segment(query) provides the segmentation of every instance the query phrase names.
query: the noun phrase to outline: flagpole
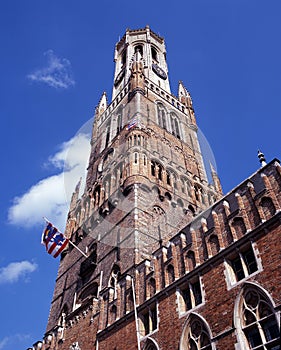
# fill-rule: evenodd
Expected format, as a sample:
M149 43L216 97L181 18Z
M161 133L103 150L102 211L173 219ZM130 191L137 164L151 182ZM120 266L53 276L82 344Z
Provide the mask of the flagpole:
M134 280L132 276L132 286L133 300L134 308L135 320L136 326L137 340L138 350L141 350L140 343L140 338L139 329L138 320L136 304L135 290L134 285Z
M87 255L77 246L70 240L69 239L69 243L75 248L86 258L88 258L88 255Z

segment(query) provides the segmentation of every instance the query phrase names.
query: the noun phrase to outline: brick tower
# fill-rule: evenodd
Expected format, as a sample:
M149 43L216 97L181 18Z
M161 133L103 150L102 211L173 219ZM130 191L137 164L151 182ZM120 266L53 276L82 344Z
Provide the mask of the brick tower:
M104 92L95 110L86 186L82 195L78 184L72 197L65 233L89 257L85 258L71 246L62 254L43 349L89 350L126 349L162 350L175 349L232 349L240 341L233 338L237 329L238 335L244 342L238 349L246 349L248 331L242 321L234 326L230 315L237 296L236 311L247 307L255 318L252 303L259 303L266 309L263 316L273 340L271 349L277 350L277 323L275 314L278 304L277 289L271 288L271 296L266 292L262 277L256 279L264 288L258 289L252 279L267 270L256 236L262 237L268 233L267 223L271 220L272 237L280 236L280 166L277 159L266 165L248 180L223 198L217 173L211 168L213 182L209 184L197 134L198 129L190 94L180 81L177 96L171 95L164 40L148 28L128 30L115 47L115 69L112 96L110 104ZM270 270L280 284L280 272L272 265ZM261 349L268 349L264 330ZM133 305L137 306L137 333ZM273 256L271 264L278 264Z

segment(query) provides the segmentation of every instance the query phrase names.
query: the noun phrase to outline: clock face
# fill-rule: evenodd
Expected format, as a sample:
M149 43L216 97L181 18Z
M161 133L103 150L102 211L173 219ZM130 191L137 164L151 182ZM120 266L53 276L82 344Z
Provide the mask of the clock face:
M163 79L167 79L167 75L163 69L156 64L152 64L152 69L159 77Z

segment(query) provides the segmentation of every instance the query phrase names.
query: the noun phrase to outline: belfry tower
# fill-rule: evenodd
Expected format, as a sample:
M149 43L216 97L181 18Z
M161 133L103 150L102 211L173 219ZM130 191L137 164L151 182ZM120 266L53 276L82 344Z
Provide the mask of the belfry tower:
M148 26L142 29L128 30L116 45L114 57L115 67L112 96L110 104L104 92L95 110L86 186L81 197L79 195L79 183L72 197L65 233L81 250L87 252L88 258L83 257L78 251L70 246L62 255L45 338L46 349L98 349L110 349L98 341L97 334L102 335L105 329L116 319L120 320L132 314L132 297L131 278L141 273L136 267L148 268L153 252L166 250L169 256L169 239L181 230L197 215L222 197L222 192L217 174L212 169L213 183L209 183L197 135L197 126L191 96L181 81L178 86L178 96L171 94L164 38L154 33ZM141 289L141 281L136 282L136 302L139 304L143 294L148 292ZM161 289L160 284L151 288Z
M71 238L74 233L83 236L85 232L101 242L121 249L120 254L123 267L127 269L132 263L137 263L166 241L194 216L218 199L222 193L217 180L212 186L208 182L197 136L197 125L190 95L180 81L178 89L178 98L171 94L168 73L164 40L147 27L139 30L127 30L125 35L117 44L115 50L115 71L111 104L104 93L96 109L91 142L91 152L85 191L82 198L72 203L67 226L67 233ZM122 257L122 247L133 249L129 259L126 251L126 262Z

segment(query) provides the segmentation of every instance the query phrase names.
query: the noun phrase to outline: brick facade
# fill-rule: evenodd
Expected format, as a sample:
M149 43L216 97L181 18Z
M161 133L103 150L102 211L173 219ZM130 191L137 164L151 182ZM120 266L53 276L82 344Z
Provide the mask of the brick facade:
M138 338L142 350L231 349L279 349L280 296L281 274L280 264L281 238L281 168L278 159L272 160L223 197L219 178L212 167L213 182L209 183L197 136L197 125L190 95L180 81L178 97L171 95L168 80L164 40L147 28L137 30L128 30L116 47L115 57L116 63L113 93L113 100L109 105L104 93L96 109L86 187L81 198L78 185L73 195L67 222L66 235L89 255L87 259L71 246L62 254L44 342L34 344L35 349L84 349L109 350L138 349ZM134 295L136 299L139 333L137 338L134 308Z

